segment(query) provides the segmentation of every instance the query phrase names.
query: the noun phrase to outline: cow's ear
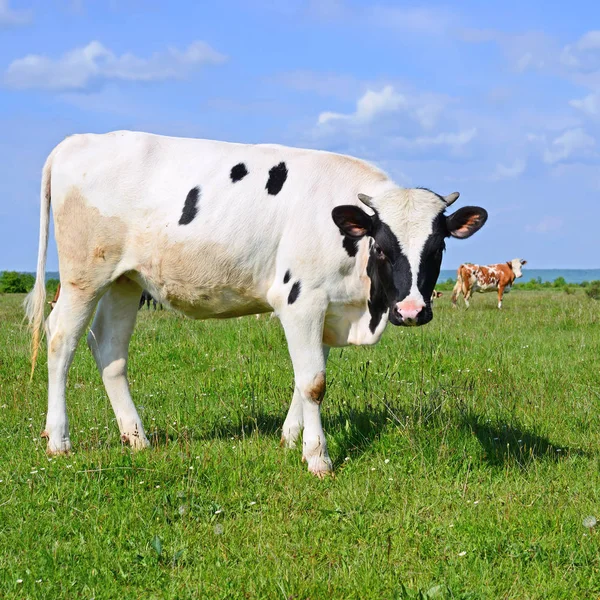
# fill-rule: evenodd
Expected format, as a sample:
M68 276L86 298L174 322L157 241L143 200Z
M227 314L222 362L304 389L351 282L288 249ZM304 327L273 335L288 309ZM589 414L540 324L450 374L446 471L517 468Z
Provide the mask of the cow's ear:
M332 218L335 223L343 234L354 239L361 239L366 235L370 235L372 230L372 217L358 207L353 205L344 205L336 207L332 210Z
M521 266L523 266L523 265L527 264L527 260L521 260Z
M452 214L446 217L446 222L448 231L450 236L460 239L464 239L469 237L478 231L485 223L488 217L488 213L485 209L478 207L468 206L461 208Z

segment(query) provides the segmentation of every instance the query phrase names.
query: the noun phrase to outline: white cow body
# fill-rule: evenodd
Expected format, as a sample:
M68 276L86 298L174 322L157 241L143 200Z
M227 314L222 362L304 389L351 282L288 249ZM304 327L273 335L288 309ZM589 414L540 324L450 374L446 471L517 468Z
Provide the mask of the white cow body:
M132 132L116 132L105 135L72 136L59 145L52 156L52 199L55 215L75 204L95 213L92 219L115 219L106 228L111 237L121 222L127 229L119 259L111 262L110 282L126 273L159 300L193 318L224 318L277 310L287 299L290 286L282 283L286 270L306 288L318 287L327 297L330 308L326 337L332 346L376 343L385 329L386 317L374 335L368 328L368 283L356 276L356 267L367 261L368 245L366 238L361 244L359 260L351 259L342 246L340 233L331 223L330 213L341 197L355 199L360 190L373 196L396 187L381 171L357 159L329 153L267 145L250 146L205 140L166 137ZM284 161L289 173L280 193L272 197L264 190L270 168ZM177 225L187 193L199 184L198 216L186 226ZM244 163L250 173L232 185L229 166ZM57 235L61 274L70 258L61 252L61 238ZM106 156L109 160L97 162L97 155ZM106 241L96 238L98 248Z
M139 449L149 444L130 395L126 376L127 354L142 289L147 289L157 300L193 318L223 318L274 311L284 327L295 374L295 393L283 429L283 442L292 447L304 426L303 455L311 472L321 476L332 469L320 420L320 403L325 392L325 364L330 346L377 343L390 317L395 324L422 324L431 318L429 301L439 270L444 236L466 237L481 226L487 216L482 208L443 217L446 200L426 189L402 190L380 171L366 162L342 155L270 145L247 145L118 131L103 135L75 135L58 144L47 160L42 181L40 248L36 285L26 304L34 330L34 365L43 317L45 264L50 200L53 208L62 289L48 322L49 406L45 433L50 453L71 450L63 388L76 345L98 302L98 308L88 339L117 418L123 439ZM431 253L433 281L425 293L419 271L424 252ZM358 193L373 195L370 212L359 209ZM388 260L379 247L383 244L387 254L398 258ZM383 283L371 283L376 274Z

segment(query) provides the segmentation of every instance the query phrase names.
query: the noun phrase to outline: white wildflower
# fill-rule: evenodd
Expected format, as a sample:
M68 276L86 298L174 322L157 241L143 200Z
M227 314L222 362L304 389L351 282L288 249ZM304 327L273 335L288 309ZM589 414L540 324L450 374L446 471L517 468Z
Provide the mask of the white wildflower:
M597 521L596 517L592 516L587 516L587 517L583 519L583 526L589 529L591 529L596 526L597 522Z

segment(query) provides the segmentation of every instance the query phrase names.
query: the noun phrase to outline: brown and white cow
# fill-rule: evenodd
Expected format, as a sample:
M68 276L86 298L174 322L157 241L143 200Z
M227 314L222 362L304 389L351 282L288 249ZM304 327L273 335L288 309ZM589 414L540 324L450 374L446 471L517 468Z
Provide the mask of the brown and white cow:
M526 260L516 258L512 260L502 263L484 266L468 263L461 264L457 271L457 281L452 294L452 305L456 308L459 295L463 294L466 307L469 308L469 301L474 291L482 292L498 290L498 309L502 307L503 293L508 293L515 279L522 276L522 266L526 264Z

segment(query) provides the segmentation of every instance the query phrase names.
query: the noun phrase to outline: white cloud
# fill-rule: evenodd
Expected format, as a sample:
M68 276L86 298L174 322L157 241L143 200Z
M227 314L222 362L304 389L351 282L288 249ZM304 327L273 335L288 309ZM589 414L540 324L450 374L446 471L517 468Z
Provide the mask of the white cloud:
M359 124L367 124L371 122L378 116L385 113L394 112L407 106L407 101L404 95L397 93L392 86L386 86L379 92L369 90L357 101L356 112L349 114L344 114L332 112L324 112L319 115L318 120L320 126L332 121L346 121Z
M534 57L536 56L531 52L526 52L518 58L516 62L516 67L517 71L521 72L525 71L530 68L535 68L542 69L546 62L542 59Z
M495 171L491 178L494 182L495 181L506 179L510 179L515 178L524 173L526 166L526 161L522 159L516 159L512 165L504 165L500 163L497 164Z
M419 124L422 129L431 130L436 124L448 100L444 97L432 94L406 94L396 91L393 85L385 85L379 92L369 89L358 99L355 112L347 114L327 111L320 114L318 118L318 125L322 126L335 123L353 126L363 126L373 122L386 114L403 113L413 121Z
M155 53L148 58L140 58L130 53L117 55L97 41L93 41L86 46L69 51L57 60L43 55L29 55L12 62L5 73L4 80L7 86L18 89L77 90L85 89L93 82L100 80L150 81L183 78L192 70L203 64L220 64L227 58L202 41L196 41L190 44L186 50L182 51L172 48L162 53Z
M527 225L526 228L527 231L537 233L547 233L556 231L561 229L564 221L562 218L551 216L545 216L541 221L536 224L532 225Z
M437 122L444 108L444 103L439 100L434 98L427 99L423 99L423 103L415 108L414 115L416 119L424 129L432 129Z
M32 18L32 11L28 10L20 10L10 9L9 0L0 0L0 26L9 26L26 24L30 22Z
M367 156L376 161L388 156L427 156L431 158L437 155L453 156L465 154L464 149L478 136L478 127L467 119L463 123L457 122L453 114L446 114L444 110L452 100L447 97L428 93L399 91L389 84L378 90L369 89L357 99L355 111L345 113L326 111L318 116L316 128L312 131L313 141L318 140L318 147L326 147L352 154Z
M572 106L580 110L585 114L589 116L594 117L600 116L600 94L596 93L597 94L591 94L581 99L577 100L572 100L568 103Z
M600 64L600 31L594 30L586 33L574 43L565 46L562 51L560 57L560 61L565 67L580 70L587 70L597 68Z
M544 162L552 164L574 157L589 154L589 152L596 144L595 139L580 128L568 130L552 141L551 148L547 148L544 153Z

